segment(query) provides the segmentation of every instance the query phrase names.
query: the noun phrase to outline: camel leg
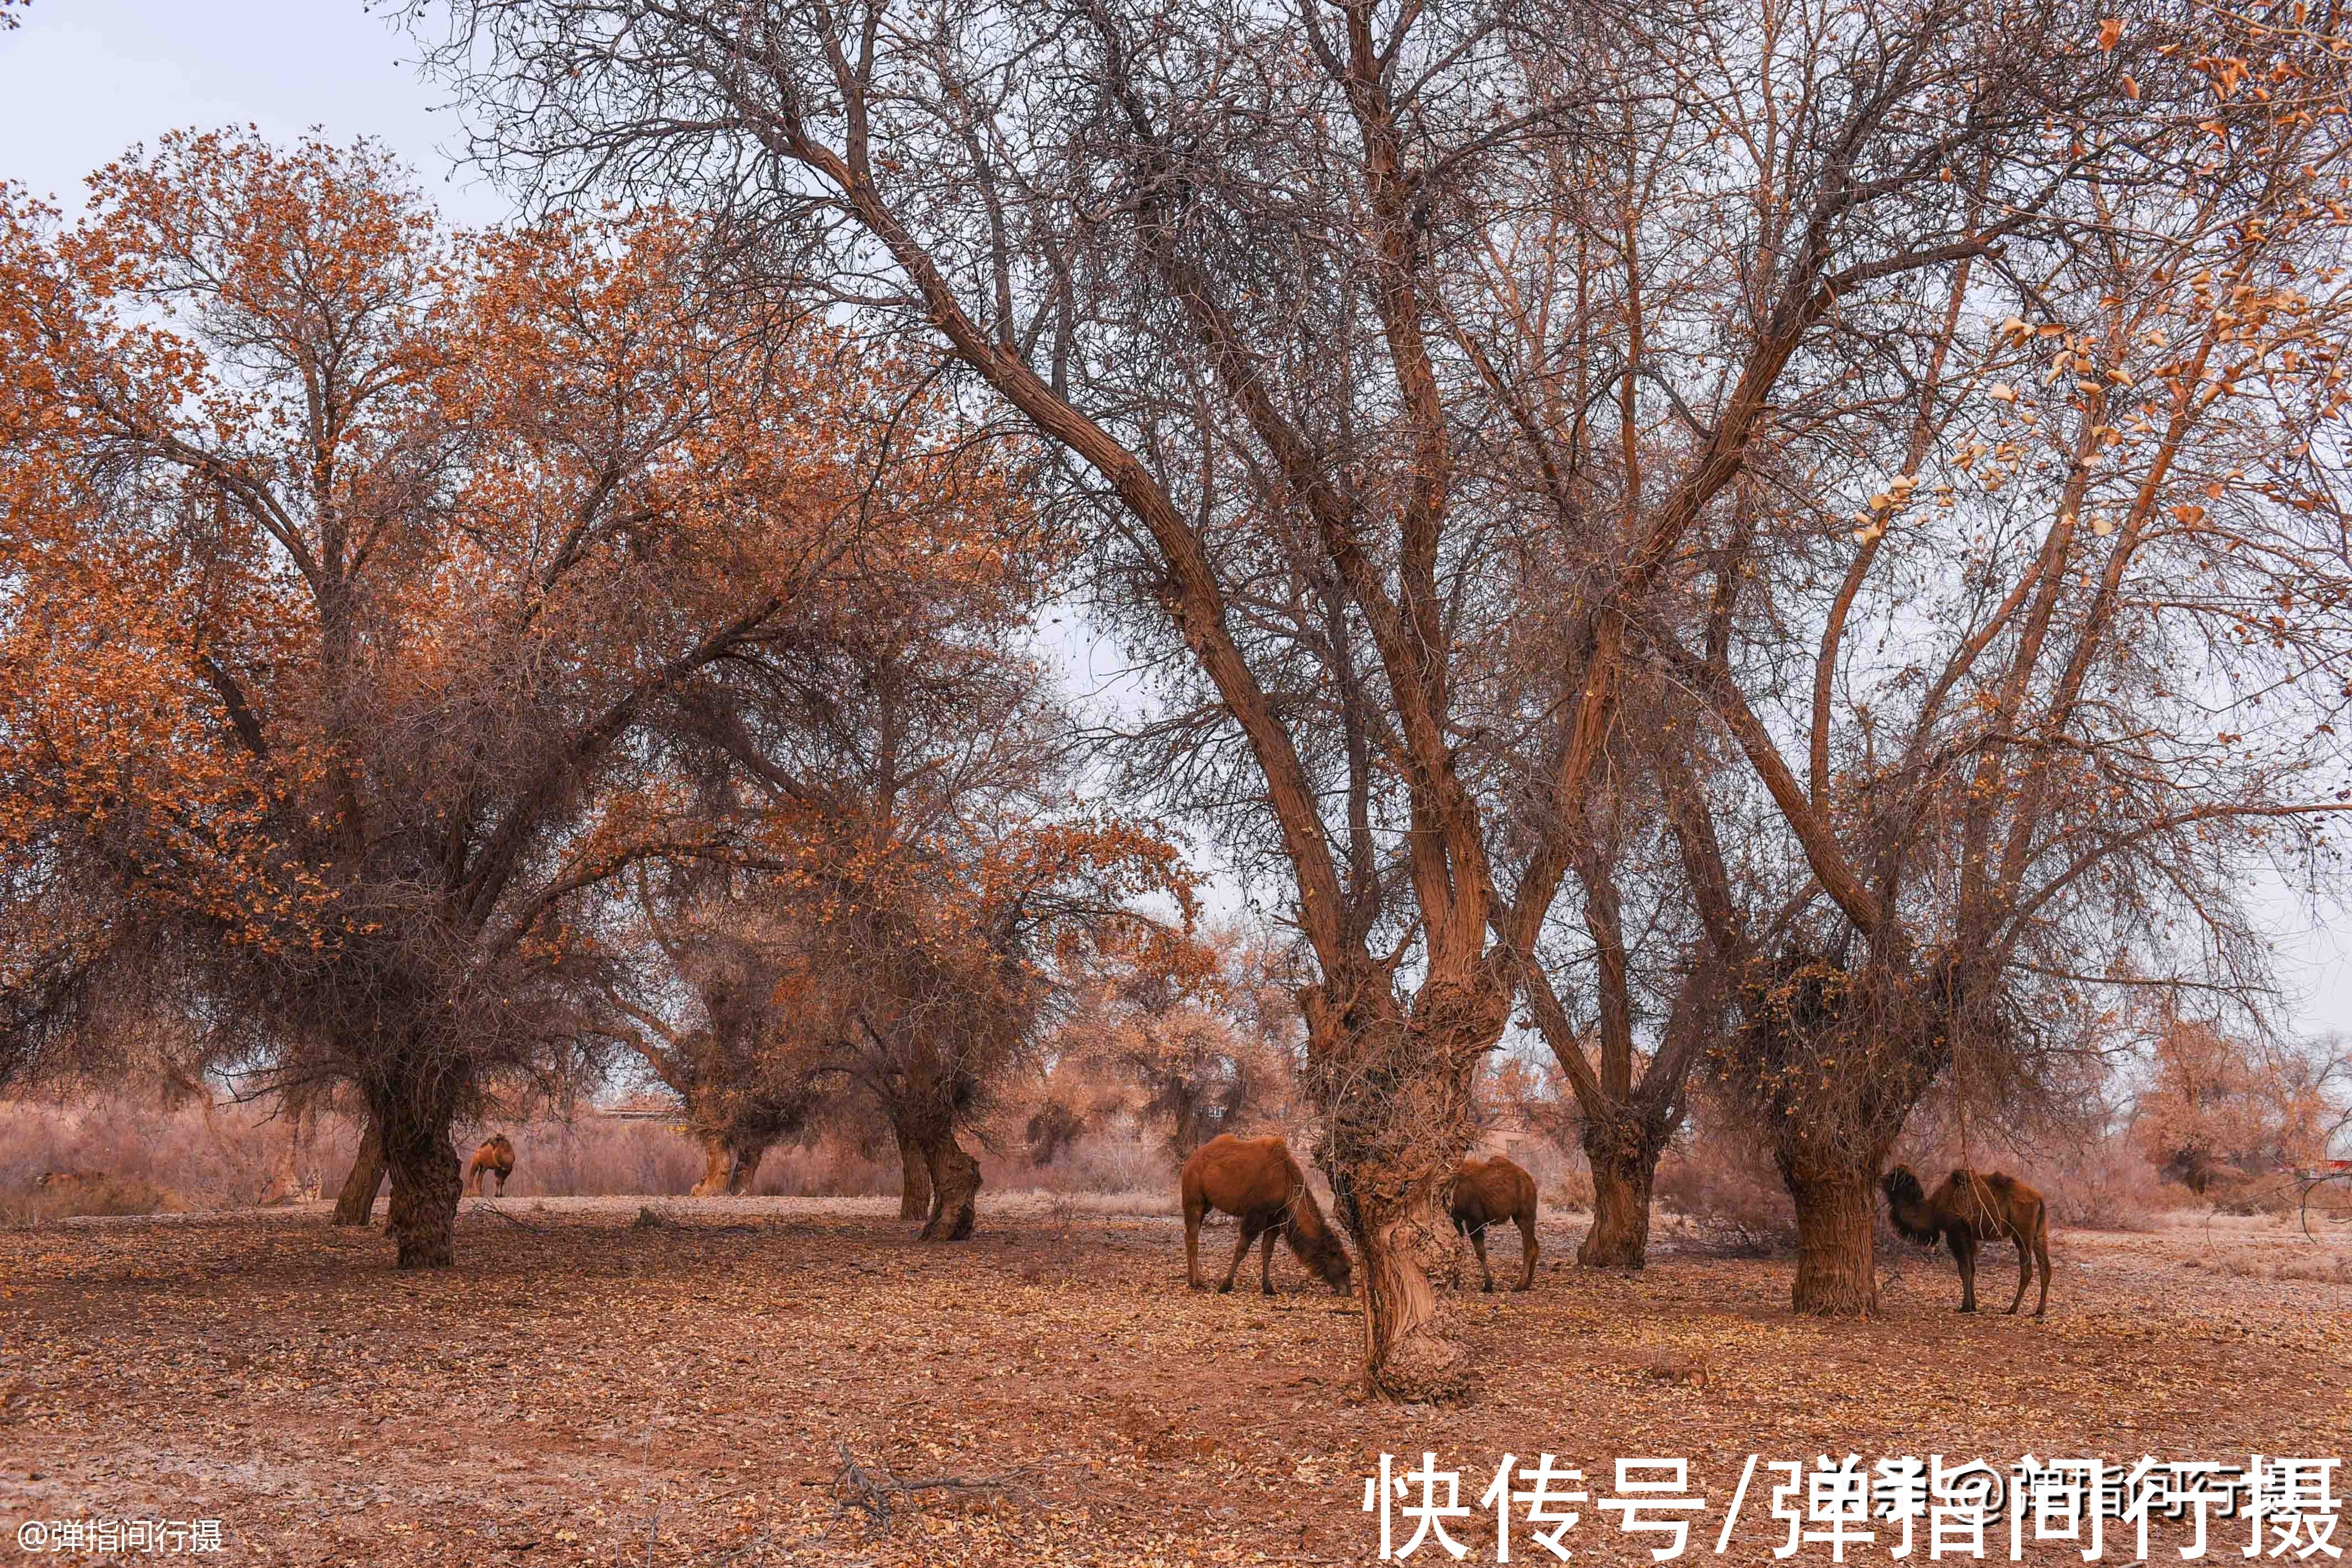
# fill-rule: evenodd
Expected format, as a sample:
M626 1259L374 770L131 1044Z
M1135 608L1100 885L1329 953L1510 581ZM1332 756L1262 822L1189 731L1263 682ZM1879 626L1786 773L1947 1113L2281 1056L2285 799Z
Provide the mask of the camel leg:
M1219 1287L1219 1293L1228 1293L1233 1290L1239 1267L1250 1248L1258 1239L1258 1233L1253 1229L1250 1220L1244 1218L1240 1224L1240 1238L1226 1275Z
M1184 1207L1188 1287L1195 1291L1205 1289L1198 1270L1198 1243L1203 1215L1202 1206L1188 1196Z
M1516 1290L1523 1291L1531 1288L1535 1278L1538 1249L1534 1218L1530 1215L1522 1217L1518 1222L1523 1246L1523 1276Z
M1471 1239L1482 1272L1484 1291L1490 1294L1495 1291L1495 1285L1488 1261L1486 1242L1486 1225L1481 1225L1471 1230Z
M1262 1243L1262 1293L1269 1297L1277 1293L1271 1281L1271 1260L1280 1228L1269 1226L1264 1233Z
M2035 1316L2038 1320L2045 1315L2051 1269L2047 1246L2047 1223L2045 1215L2039 1219L2034 1235L2034 1249L2039 1264L2040 1291Z
M1973 1237L1955 1230L1948 1235L1948 1242L1957 1261L1963 1287L1963 1302L1958 1310L1964 1313L1973 1313L1978 1310L1975 1296L1975 1268L1977 1247Z
M2020 1276L2011 1307L2007 1311L2009 1316L2018 1313L2024 1292L2035 1275L2031 1239L2027 1234L2021 1230L2014 1237L2018 1248Z

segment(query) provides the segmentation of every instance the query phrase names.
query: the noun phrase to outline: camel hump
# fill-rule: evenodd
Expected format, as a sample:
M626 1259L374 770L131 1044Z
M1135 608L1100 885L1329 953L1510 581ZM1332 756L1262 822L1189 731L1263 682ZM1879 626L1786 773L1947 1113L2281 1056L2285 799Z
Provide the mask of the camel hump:
M1288 1150L1286 1140L1276 1134L1245 1138L1229 1133L1222 1133L1202 1146L1203 1150L1222 1147L1265 1151L1278 1151L1287 1157Z
M1286 1207L1298 1195L1307 1192L1306 1177L1284 1139L1277 1135L1244 1139L1222 1134L1199 1147L1185 1163L1180 1179L1189 1205L1195 1194L1208 1206L1234 1215L1270 1212Z
M1297 1164L1285 1138L1278 1134L1242 1137L1230 1134L1222 1134L1197 1150L1193 1158L1218 1161L1242 1160L1254 1164L1280 1163L1297 1171Z
M1535 1180L1525 1169L1507 1157L1500 1155L1483 1159L1474 1156L1464 1160L1455 1172L1450 1210L1457 1224L1481 1224L1524 1215L1532 1217L1538 1202Z

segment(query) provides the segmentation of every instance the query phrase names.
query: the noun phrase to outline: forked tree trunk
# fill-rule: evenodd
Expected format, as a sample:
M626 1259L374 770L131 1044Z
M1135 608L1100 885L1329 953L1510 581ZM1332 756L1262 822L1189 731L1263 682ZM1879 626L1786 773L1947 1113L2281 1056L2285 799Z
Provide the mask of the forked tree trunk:
M1592 1221L1579 1249L1579 1261L1582 1266L1640 1269L1645 1266L1658 1152L1636 1150L1614 1158L1595 1157L1591 1163L1594 1199Z
M755 1146L737 1151L733 1157L725 1186L726 1194L732 1197L742 1197L750 1194L756 1181L757 1173L764 1158L765 1146Z
M971 1238L976 1222L976 1197L982 1183L978 1162L960 1145L950 1127L940 1130L924 1141L933 1197L929 1217L920 1234L926 1239L958 1241Z
M405 1097L394 1092L377 1107L384 1155L392 1183L387 1227L396 1244L396 1265L401 1268L445 1267L454 1263L454 1224L463 1185L463 1171L451 1138L452 1107L447 1102L418 1095Z
M1799 1259L1791 1301L1795 1312L1815 1315L1851 1317L1874 1316L1879 1309L1874 1249L1877 1192L1874 1171L1853 1165L1795 1168L1783 1162L1783 1177L1794 1201L1799 1236Z
M370 1115L352 1168L339 1196L333 1220L337 1226L365 1226L371 1222L373 1205L387 1173L379 1125L374 1118Z
M902 1176L900 1219L927 1219L932 1208L932 1188L928 1159L906 1129L894 1125Z

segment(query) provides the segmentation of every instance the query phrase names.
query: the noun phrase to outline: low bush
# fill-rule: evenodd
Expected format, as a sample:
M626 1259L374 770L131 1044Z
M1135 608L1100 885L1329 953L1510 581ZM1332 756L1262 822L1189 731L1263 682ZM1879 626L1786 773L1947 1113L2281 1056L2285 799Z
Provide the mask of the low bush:
M1765 1155L1749 1142L1732 1135L1693 1138L1686 1145L1670 1150L1661 1160L1654 1195L1657 1205L1686 1220L1700 1240L1728 1255L1764 1257L1792 1250L1797 1239L1793 1206Z

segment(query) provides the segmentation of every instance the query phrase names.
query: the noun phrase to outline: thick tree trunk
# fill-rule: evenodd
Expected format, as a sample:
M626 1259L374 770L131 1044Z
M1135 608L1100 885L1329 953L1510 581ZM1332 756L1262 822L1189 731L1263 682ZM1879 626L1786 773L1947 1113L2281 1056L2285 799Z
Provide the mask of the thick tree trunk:
M463 1171L451 1138L452 1108L447 1103L394 1093L377 1108L385 1160L392 1179L388 1227L395 1243L398 1268L445 1267L454 1263L454 1224L463 1184Z
M750 1193L765 1154L765 1146L745 1148L732 1145L713 1135L703 1138L706 1166L703 1176L695 1183L688 1196L698 1197L718 1196L742 1197Z
M1372 1396L1405 1402L1438 1402L1468 1395L1475 1388L1475 1364L1454 1338L1430 1277L1453 1258L1456 1241L1444 1200L1474 1131L1471 1089L1478 1062L1498 1037L1508 1012L1508 990L1499 987L1426 981L1410 1019L1394 1009L1381 983L1364 977L1362 983L1328 985L1300 993L1309 1025L1310 1082L1327 1119L1318 1160L1330 1173L1340 1216L1360 1251L1365 1344L1363 1387ZM1334 1006L1331 996L1383 998L1362 1013Z
M378 1123L370 1116L352 1166L339 1196L333 1220L337 1226L365 1226L371 1222L373 1205L387 1173Z
M1800 1254L1790 1301L1796 1312L1823 1316L1868 1317L1879 1312L1874 1241L1881 1172L1909 1113L1951 1061L1951 1041L1972 1029L2000 1026L1976 1017L1970 997L1990 995L1978 977L1942 956L1916 966L1899 954L1852 970L1797 953L1751 972L1742 1005L1748 1019L1723 1062L1751 1099L1795 1210Z
M1794 1201L1799 1234L1799 1260L1791 1302L1796 1312L1816 1315L1862 1317L1875 1315L1879 1310L1874 1252L1876 1202L1875 1173L1861 1167L1799 1170L1784 1166L1784 1179Z
M977 1161L961 1146L951 1129L939 1132L925 1141L933 1198L930 1215L920 1235L924 1239L956 1242L971 1238L976 1220L976 1197L982 1183Z
M1362 1262L1367 1385L1370 1393L1404 1402L1432 1402L1462 1396L1475 1387L1474 1364L1454 1337L1429 1275L1440 1259L1452 1254L1454 1239L1443 1199L1443 1181L1421 1178L1393 1185L1377 1180L1384 1173L1369 1164L1359 1164L1346 1183L1356 1200L1340 1204L1344 1213L1351 1210ZM1381 1186L1395 1196L1368 1202L1364 1194Z
M722 1142L713 1137L705 1137L703 1141L705 1158L705 1174L690 1188L689 1197L699 1197L720 1195L727 1190L732 1161L730 1152Z
M1617 1158L1594 1158L1591 1166L1594 1193L1593 1218L1579 1251L1579 1262L1585 1267L1644 1268L1658 1152L1635 1150Z
M933 1209L932 1186L928 1159L906 1129L894 1126L902 1175L900 1219L926 1219Z

